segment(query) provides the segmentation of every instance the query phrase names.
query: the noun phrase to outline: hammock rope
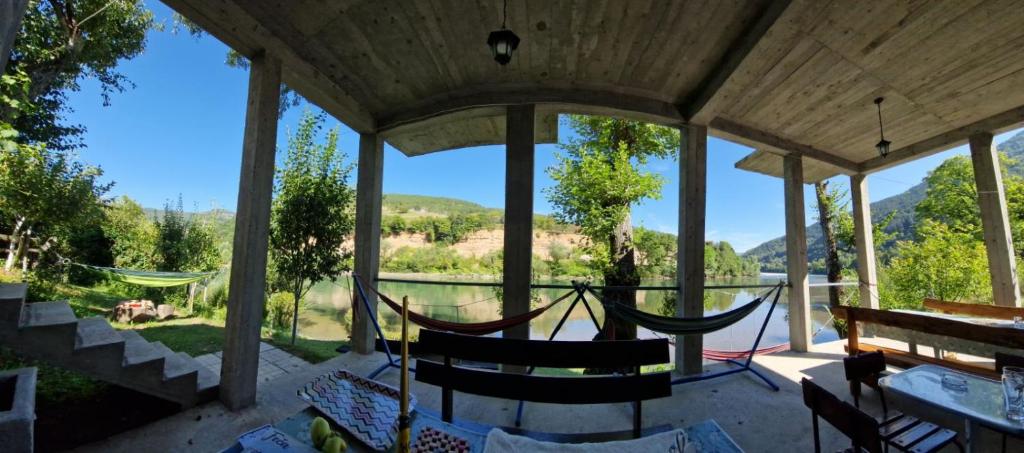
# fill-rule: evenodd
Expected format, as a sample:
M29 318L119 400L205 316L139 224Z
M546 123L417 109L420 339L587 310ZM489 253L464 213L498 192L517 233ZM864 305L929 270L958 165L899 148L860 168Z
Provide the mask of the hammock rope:
M477 323L466 323L452 322L435 319L409 309L409 320L420 326L435 330L445 331L477 336L486 335L504 330L511 327L526 323L542 314L555 305L572 295L576 294L575 290L564 295L543 306L522 314L497 320ZM355 276L357 284L367 289L400 316L404 313L401 305L364 281L361 276Z

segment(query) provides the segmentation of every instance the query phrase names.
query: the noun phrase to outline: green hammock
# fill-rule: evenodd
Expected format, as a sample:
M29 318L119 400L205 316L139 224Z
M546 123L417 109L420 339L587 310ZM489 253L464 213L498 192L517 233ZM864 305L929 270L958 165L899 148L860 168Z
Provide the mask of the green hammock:
M750 314L764 301L764 297L759 297L738 308L722 313L707 317L695 318L686 318L668 317L651 314L619 303L602 301L607 313L615 317L643 327L649 330L665 334L676 335L707 334L727 327L739 321Z
M186 273L188 272L167 272L151 271L129 270L72 263L78 266L102 273L114 280L135 285L150 287L170 287L184 285L200 281L212 277L217 272Z

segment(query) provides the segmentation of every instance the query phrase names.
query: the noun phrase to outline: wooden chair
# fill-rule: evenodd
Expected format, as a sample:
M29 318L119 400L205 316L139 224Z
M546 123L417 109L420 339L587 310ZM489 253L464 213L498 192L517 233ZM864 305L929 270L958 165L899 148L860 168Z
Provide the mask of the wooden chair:
M417 360L415 380L442 387L442 419L447 422L453 421L453 391L515 400L564 404L583 404L631 402L634 406L632 438L641 437L641 401L672 395L670 372L640 374L640 366L669 363L669 349L667 339L619 341L539 341L470 336L422 329L418 341L420 353L441 355L444 363L423 359ZM541 376L466 368L453 363L454 359L528 367L615 369L630 369L630 374L570 377Z
M855 405L858 410L862 382L878 392L884 413L878 422L880 435L887 448L891 445L902 451L913 451L917 452L936 451L951 443L956 443L956 432L942 428L914 417L894 411L890 413L887 407L884 391L877 383L886 369L884 353L880 351L874 351L844 358L844 369Z
M805 378L801 381L804 403L811 410L815 453L821 453L818 419L820 417L840 431L851 440L854 452L866 451L870 453L882 453L882 440L879 434L879 425L876 420L848 403L842 401L826 390L809 380Z

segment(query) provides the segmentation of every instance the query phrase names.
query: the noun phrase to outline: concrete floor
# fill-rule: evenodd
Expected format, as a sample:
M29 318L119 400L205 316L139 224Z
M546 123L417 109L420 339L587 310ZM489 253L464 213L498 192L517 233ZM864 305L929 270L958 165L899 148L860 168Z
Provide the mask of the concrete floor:
M754 363L782 388L779 392L772 391L752 374L744 373L707 381L674 386L673 397L645 402L644 421L646 426L665 424L681 427L707 419L715 419L743 449L749 452L813 452L810 413L803 404L799 380L807 376L841 397L849 398L842 368L843 343L838 341L815 346L814 353L789 352L757 357ZM238 435L252 428L279 421L303 409L307 405L296 396L296 390L316 376L341 367L365 375L384 362L384 355L361 356L350 353L309 367L302 372L285 375L260 387L256 406L234 414L216 402L188 410L147 426L74 450L81 452L118 452L137 451L142 447L156 451L217 451L231 444ZM575 406L527 403L523 429L554 432L585 432L628 429L631 425L631 408L626 404L586 405ZM515 414L516 402L461 394L455 394L455 417L491 424L512 425ZM413 382L412 389L422 406L440 410L440 391L435 387ZM823 451L836 451L849 445L836 431L822 423ZM898 408L957 430L962 426L955 420L934 419L934 414L918 413L911 408ZM982 451L998 451L998 435L982 430ZM874 393L867 389L862 406L869 413L880 414L880 406ZM388 370L378 378L397 387L398 370ZM1024 451L1024 443L1011 439L1008 451Z
M311 364L298 357L265 342L261 342L259 363L257 377L258 386L266 385L287 374L303 373ZM218 375L221 371L223 350L199 356L194 359Z

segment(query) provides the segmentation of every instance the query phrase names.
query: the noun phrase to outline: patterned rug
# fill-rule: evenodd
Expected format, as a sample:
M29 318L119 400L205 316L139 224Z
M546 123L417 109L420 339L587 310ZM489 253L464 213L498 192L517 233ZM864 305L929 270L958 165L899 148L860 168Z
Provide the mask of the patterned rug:
M345 370L336 370L315 379L298 392L300 397L308 401L313 407L367 445L377 450L385 450L391 447L397 439L399 408L399 390L385 384L361 377ZM410 412L416 403L415 397L410 394L409 408Z

